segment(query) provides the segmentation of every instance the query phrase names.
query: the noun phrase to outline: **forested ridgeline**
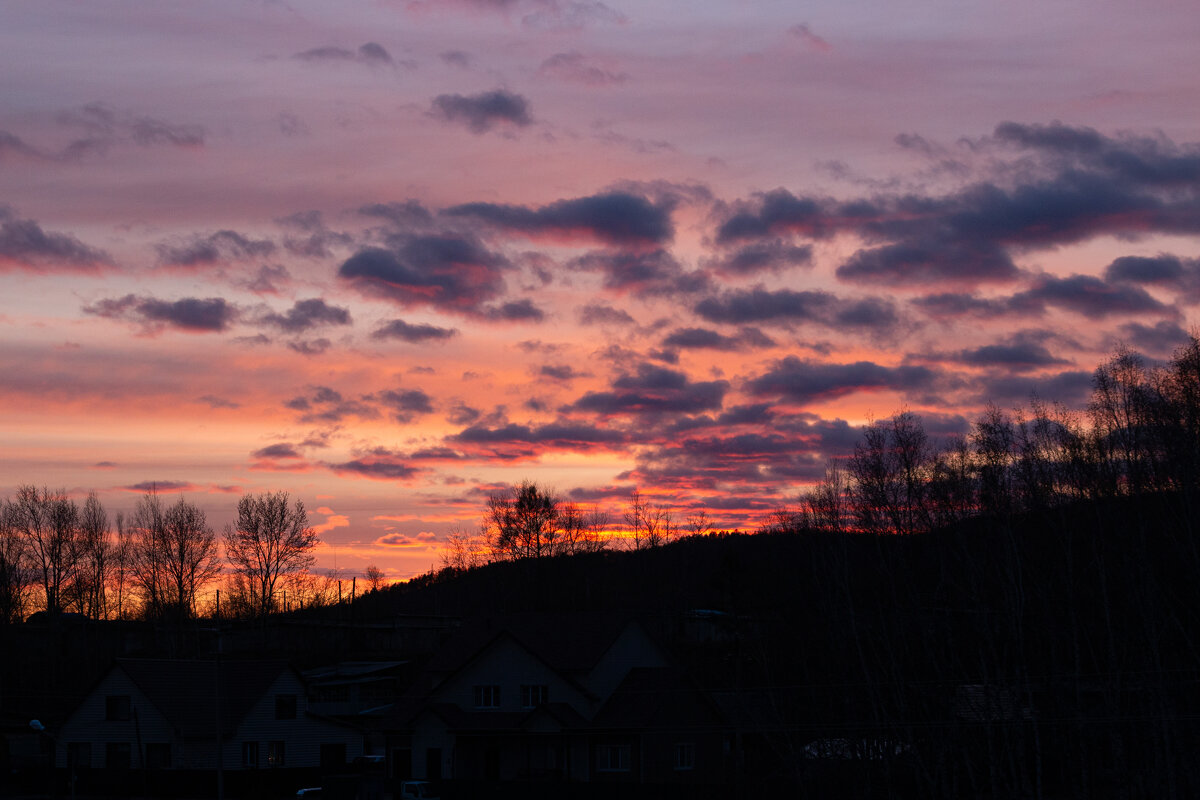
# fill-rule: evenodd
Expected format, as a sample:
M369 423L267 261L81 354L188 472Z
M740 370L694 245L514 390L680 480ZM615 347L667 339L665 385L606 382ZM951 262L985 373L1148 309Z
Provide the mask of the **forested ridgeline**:
M1196 496L1180 491L1080 500L1003 517L975 518L918 534L842 533L811 529L689 537L656 549L498 563L464 572L451 571L360 598L362 617L444 612L472 617L532 612L556 615L562 625L587 625L590 614L636 614L672 645L698 685L724 698L770 771L783 784L805 785L822 767L804 751L814 742L835 739L894 754L869 766L888 785L913 787L913 796L1039 796L1112 797L1194 796L1200 788L1194 746L1200 734L1200 653L1196 631L1200 630L1200 542L1193 521Z

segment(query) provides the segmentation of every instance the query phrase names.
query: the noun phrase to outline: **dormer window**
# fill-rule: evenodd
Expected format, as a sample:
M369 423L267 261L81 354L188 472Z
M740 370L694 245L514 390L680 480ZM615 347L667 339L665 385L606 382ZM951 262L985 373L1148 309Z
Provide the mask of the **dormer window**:
M473 687L474 689L474 704L476 708L485 709L490 709L499 708L500 704L500 686L496 685L477 685Z

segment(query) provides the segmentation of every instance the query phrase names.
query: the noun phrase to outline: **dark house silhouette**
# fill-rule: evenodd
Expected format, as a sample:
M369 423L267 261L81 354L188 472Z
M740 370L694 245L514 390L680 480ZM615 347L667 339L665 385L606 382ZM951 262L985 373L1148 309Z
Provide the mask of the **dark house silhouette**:
M464 627L431 661L411 692L397 704L389 737L392 775L399 778L449 779L466 784L515 781L565 783L685 783L727 780L726 763L731 738L718 710L673 667L671 658L639 622L607 615L533 614L483 621Z
M240 774L259 771L296 772L336 771L363 754L364 736L359 728L309 712L305 685L299 673L284 661L146 660L118 659L59 728L54 763L86 776L89 771L105 770L110 785L118 774L134 770L163 773L212 774L219 768L238 782Z

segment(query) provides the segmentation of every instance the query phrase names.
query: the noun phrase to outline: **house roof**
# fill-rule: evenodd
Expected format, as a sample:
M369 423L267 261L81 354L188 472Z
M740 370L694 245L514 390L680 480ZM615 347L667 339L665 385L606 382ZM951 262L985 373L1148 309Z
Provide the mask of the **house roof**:
M454 672L462 667L494 640L504 634L508 635L555 670L565 675L583 673L592 669L631 621L627 616L608 614L550 613L537 613L490 617L474 621L464 626L448 640L429 662L427 669L432 672Z
M213 661L151 659L118 659L115 667L122 670L167 720L182 738L211 737L216 722L218 689L217 676L219 668L220 720L223 738L232 735L246 715L263 696L284 670L292 669L285 661L222 661L218 663Z
M724 724L723 716L715 704L680 671L673 668L635 668L630 671L592 721L592 727L598 729L653 729L658 728L689 729L710 728Z
M436 715L452 730L457 733L514 731L531 728L538 719L549 718L560 728L581 729L589 726L586 720L566 703L552 703L543 705L531 710L515 712L487 711L466 711L451 703L437 703L423 706L414 717L422 713L430 713Z
M397 669L408 665L409 661L346 661L333 664L306 669L302 673L306 680L323 684L345 683L380 677L389 677Z

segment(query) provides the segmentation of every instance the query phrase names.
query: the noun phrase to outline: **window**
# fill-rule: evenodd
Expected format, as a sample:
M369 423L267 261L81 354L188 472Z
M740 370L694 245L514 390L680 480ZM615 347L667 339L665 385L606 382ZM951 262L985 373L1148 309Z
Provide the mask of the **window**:
M130 718L131 703L129 695L108 695L105 699L105 721L128 721Z
M242 744L242 765L246 768L257 768L259 765L259 743L256 741L244 741Z
M500 705L500 687L497 685L478 685L474 687L475 708L498 708Z
M129 769L131 765L131 748L129 742L111 742L106 744L106 760L105 764L108 769Z
M695 748L694 743L688 742L675 744L674 770L690 770L695 768Z
M548 685L521 685L522 707L527 709L531 708L535 708L548 702Z
M285 741L277 740L268 742L267 753L267 764L271 767L283 767L285 764Z
M297 704L297 696L294 694L279 694L275 696L275 719L280 720L288 720L296 718Z
M622 772L630 770L630 745L626 744L616 745L599 745L597 749L597 771Z
M145 764L148 769L163 769L170 768L171 764L171 747L170 743L146 743L145 748Z
M92 767L91 742L68 742L67 747L67 764L70 767L83 768L88 768Z

